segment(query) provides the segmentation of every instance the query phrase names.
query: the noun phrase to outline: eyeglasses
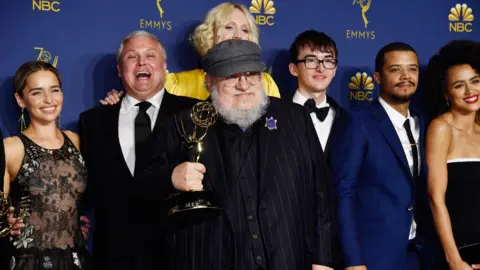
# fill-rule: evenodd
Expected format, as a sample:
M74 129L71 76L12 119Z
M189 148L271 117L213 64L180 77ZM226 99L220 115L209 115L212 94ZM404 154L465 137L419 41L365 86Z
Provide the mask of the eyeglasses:
M338 60L336 59L329 59L319 60L315 58L307 58L303 60L297 60L296 63L304 62L306 68L309 69L317 69L321 63L325 69L335 69L336 65L337 67Z
M224 77L222 81L225 86L232 87L238 84L240 80L241 77L244 77L247 82L252 86L257 84L261 81L261 77L260 72L246 72L242 73L239 73Z

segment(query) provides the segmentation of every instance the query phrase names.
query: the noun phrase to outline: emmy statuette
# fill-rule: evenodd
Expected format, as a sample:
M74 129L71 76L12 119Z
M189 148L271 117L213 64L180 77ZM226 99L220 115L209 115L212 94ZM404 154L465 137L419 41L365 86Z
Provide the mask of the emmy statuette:
M17 223L19 219L23 219L27 214L26 209L21 207L21 208L20 215L19 213L18 218L16 222L10 226L7 221L8 215L8 211L12 204L11 200L2 192L0 190L0 238L2 238L7 237L12 229Z
M202 101L193 106L190 113L190 118L193 124L192 131L188 133L182 120L176 122L177 128L179 133L182 137L189 150L189 162L199 162L202 154L204 150L203 145L203 140L207 134L208 128L216 122L217 118L217 112L212 104L207 101ZM171 196L173 207L168 211L168 216L173 217L179 221L200 220L211 215L215 215L222 210L216 203L213 194L205 189L201 191L195 191L179 192Z

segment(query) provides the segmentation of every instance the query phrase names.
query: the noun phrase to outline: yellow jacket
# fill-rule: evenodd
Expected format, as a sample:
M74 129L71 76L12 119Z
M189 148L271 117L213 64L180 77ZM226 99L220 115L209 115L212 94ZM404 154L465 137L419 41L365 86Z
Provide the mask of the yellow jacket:
M205 72L200 69L191 70L177 73L169 73L166 75L164 87L169 93L180 96L184 96L201 100L205 100L209 97L209 93L205 87ZM271 96L280 98L279 90L276 84L271 76L267 73L263 72L262 75L262 82L268 96Z

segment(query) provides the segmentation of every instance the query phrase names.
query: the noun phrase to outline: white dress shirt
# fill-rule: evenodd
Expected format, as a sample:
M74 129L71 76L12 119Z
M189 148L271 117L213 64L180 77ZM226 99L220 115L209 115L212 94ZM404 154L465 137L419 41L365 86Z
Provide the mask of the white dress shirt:
M119 136L119 140L123 155L132 176L134 175L135 159L135 119L139 110L139 106L134 106L140 102L127 94L122 101L119 116L118 132ZM152 104L147 111L151 121L151 129L153 130L163 98L165 90L163 89L146 101L150 102Z
M409 110L406 117L394 109L388 104L380 96L379 101L385 110L396 131L406 156L411 173L413 176L413 167L414 165L412 149L408 137L406 129L404 128L404 124L407 119L409 120L412 133L416 143L419 150L420 148L419 140L420 132L420 126L418 118L411 116L410 112ZM409 237L409 240L415 238L416 232L416 223L414 219L412 221ZM420 151L418 150L418 172L420 172L421 166Z
M325 150L326 146L331 130L334 121L335 115L335 109L328 104L326 96L324 100L321 104L315 106L318 108L326 107L330 107L329 111L324 121L321 122L313 111L310 115L312 120L319 140L321 144L323 150ZM293 102L303 106L303 104L309 99L305 97L297 90L293 97Z

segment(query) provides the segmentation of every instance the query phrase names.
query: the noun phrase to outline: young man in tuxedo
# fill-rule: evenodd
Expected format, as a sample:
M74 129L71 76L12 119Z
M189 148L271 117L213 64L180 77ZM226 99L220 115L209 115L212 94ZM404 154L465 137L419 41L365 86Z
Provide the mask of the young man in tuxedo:
M89 173L87 189L85 196L84 209L95 208L95 227L93 231L93 255L95 269L134 270L158 269L163 263L164 247L162 204L164 199L155 195L162 192L158 190L161 179L154 179L149 182L136 176L136 168L150 153L146 140L154 133L161 133L164 129L164 124L176 111L192 107L197 101L192 99L171 95L163 88L167 65L165 49L158 39L153 35L144 31L134 31L124 38L117 53L117 66L118 74L126 90L126 95L114 106L100 106L89 110L80 114L80 127L81 149Z
M312 120L319 140L324 151L327 157L330 149L330 143L335 131L337 122L347 116L347 111L342 108L334 99L327 95L327 91L336 73L338 58L338 51L335 41L323 32L319 32L315 30L309 30L300 34L296 37L289 50L290 57L289 72L298 79L298 88L293 97L293 102L304 106L310 114Z
M338 197L338 214L340 237L346 269L351 270L406 270L427 269L432 260L427 256L431 251L433 241L429 241L433 231L427 197L426 182L427 168L424 159L424 144L425 124L421 115L409 106L412 95L416 92L419 78L419 65L416 51L406 43L391 43L382 48L376 56L374 78L380 89L380 96L364 109L351 113L347 119L339 123L337 135L332 139L332 149L336 149L330 152L330 163L332 174Z

